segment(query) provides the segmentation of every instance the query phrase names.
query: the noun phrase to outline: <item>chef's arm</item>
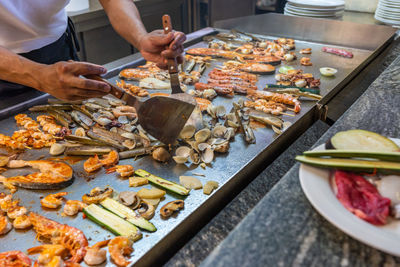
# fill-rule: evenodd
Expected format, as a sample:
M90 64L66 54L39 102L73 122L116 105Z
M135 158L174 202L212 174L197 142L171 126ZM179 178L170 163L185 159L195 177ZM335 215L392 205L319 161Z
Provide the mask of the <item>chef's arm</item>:
M166 58L173 58L177 57L179 62L182 62L183 43L186 39L185 35L181 32L175 32L168 34L164 34L162 30L156 30L148 34L140 18L140 15L133 1L131 0L99 0L105 11L106 12L113 27L117 32L131 44L137 48L145 59L156 63L161 67L166 68ZM161 16L160 18L160 26L161 24ZM167 45L169 49L165 49Z
M12 52L0 46L0 80L3 80L31 87L50 94L62 100L76 100L85 98L102 96L109 92L110 88L108 84L83 78L79 75L94 74L104 74L107 70L101 66L89 63L81 62L60 62L49 65L37 63Z

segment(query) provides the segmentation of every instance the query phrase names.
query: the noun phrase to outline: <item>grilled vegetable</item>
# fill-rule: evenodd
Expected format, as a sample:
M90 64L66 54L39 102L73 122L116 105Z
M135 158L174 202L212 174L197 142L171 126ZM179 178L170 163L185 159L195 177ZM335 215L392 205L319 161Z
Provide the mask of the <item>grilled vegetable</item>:
M142 198L142 199L146 198L151 199L156 199L164 197L164 196L166 192L163 190L162 190L155 188L147 189L149 188L143 188L137 192L138 197Z
M321 74L324 76L334 76L337 72L337 70L333 68L328 67L324 67L319 69Z
M190 191L184 187L180 185L162 178L156 176L151 174L144 170L140 169L139 169L134 172L139 176L147 178L150 182L155 184L161 187L171 191L180 195L188 195Z
M173 213L178 211L184 208L184 201L182 200L176 200L169 202L163 206L160 210L160 215L165 219L171 216Z
M303 92L308 92L314 94L319 94L320 92L321 91L317 88L308 88L292 86L280 85L272 84L268 84L264 87L267 89L272 88L294 88L298 89Z
M316 157L323 157L327 156L341 158L361 158L376 159L394 162L400 162L400 152L384 152L376 151L354 150L341 150L329 149L331 150L315 151L307 151L303 153L305 156Z
M400 147L396 145L393 141L379 134L370 131L362 130L349 130L336 133L329 141L326 145L327 149L335 148L335 149L358 150L395 152L396 151L400 151Z
M136 226L111 212L102 208L95 204L92 204L87 207L83 209L83 211L87 217L96 223L106 228L112 232L117 235L125 236L135 241L141 238L142 234Z
M153 232L157 230L155 226L150 222L136 213L130 208L122 204L117 201L110 198L107 198L101 202L101 206L115 214L131 223L140 228L148 231Z
M360 160L351 159L335 158L320 158L305 156L296 156L296 160L301 162L307 164L317 167L325 168L329 168L343 170L347 170L357 172L372 172L376 171L380 173L400 173L400 163L394 162L382 161Z

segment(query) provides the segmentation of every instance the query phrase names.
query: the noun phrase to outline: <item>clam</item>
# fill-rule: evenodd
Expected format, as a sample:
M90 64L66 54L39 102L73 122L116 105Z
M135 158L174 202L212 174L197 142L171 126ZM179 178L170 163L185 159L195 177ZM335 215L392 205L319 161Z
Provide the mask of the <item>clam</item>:
M204 98L211 100L215 98L217 95L216 91L212 89L207 89L205 90L204 90L202 94Z
M125 147L129 149L134 149L136 146L136 142L134 140L128 139L126 140L121 144Z
M216 125L212 130L212 135L217 138L224 138L225 134L227 130L227 128L225 126L221 125Z
M171 156L170 155L168 151L163 147L159 147L155 149L152 154L153 159L154 159L160 162L165 162L169 160Z
M214 152L211 147L207 147L204 151L201 156L201 160L205 163L208 164L212 162L214 158Z
M196 142L200 143L205 142L211 135L211 131L207 128L203 128L205 129L200 130L195 134L195 138Z
M216 106L210 105L207 108L207 113L213 118L222 118L226 115L226 111L225 107L221 105L220 106Z
M211 148L211 145L207 143L199 143L197 146L199 151L203 152L204 151L208 148Z
M299 79L295 80L295 86L300 87L304 87L308 84L307 83L305 79Z
M235 135L235 128L229 127L227 127L225 132L224 137L227 140L231 140L233 136L234 137Z
M199 164L201 159L200 158L199 154L193 150L191 150L190 153L190 161L194 164Z
M133 132L136 128L136 126L134 125L128 124L124 124L121 128L126 131L129 132Z
M85 137L86 135L85 129L81 127L79 127L76 129L74 134L77 136L81 137Z
M118 122L122 123L123 124L128 124L129 122L128 118L126 117L128 116L119 116L118 118Z
M55 143L51 145L49 153L52 155L58 155L62 154L65 150L66 148L63 144Z
M216 142L213 146L215 152L224 153L225 153L229 150L230 144L228 140L223 140L220 142Z
M182 164L187 162L190 155L191 149L189 147L185 146L180 146L182 147L178 147L175 152L176 156L173 157L174 161L179 164Z
M191 124L186 124L188 125L185 125L180 134L180 138L185 139L190 139L194 134L196 130L196 128L195 126Z

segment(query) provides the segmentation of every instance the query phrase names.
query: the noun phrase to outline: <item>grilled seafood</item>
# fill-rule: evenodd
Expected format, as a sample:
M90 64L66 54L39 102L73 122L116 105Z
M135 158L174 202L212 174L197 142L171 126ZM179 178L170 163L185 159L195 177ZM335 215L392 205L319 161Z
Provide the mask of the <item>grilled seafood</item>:
M118 118L122 116L126 116L127 118L132 119L136 117L137 117L136 109L134 107L130 106L119 106L113 109L113 115Z
M7 214L7 215L10 219L14 219L27 213L27 209L25 207L16 205L18 206L16 206L12 208L8 209Z
M303 48L305 49L301 49L299 52L299 53L304 54L311 54L312 53L312 49L310 48Z
M292 86L303 87L318 88L320 84L320 80L313 77L313 74L309 73L303 73L303 70L297 69L289 69L286 74L279 73L275 75L275 79L277 80L277 85Z
M13 222L13 227L16 229L27 229L31 227L32 225L32 224L29 219L29 217L26 214L16 217L14 221Z
M40 202L42 206L43 207L53 209L55 209L61 206L63 202L63 197L67 195L69 193L65 192L58 192L60 193L52 194L51 194L43 198Z
M203 111L207 110L207 108L211 103L212 102L207 99L196 97L195 98L195 99L201 111Z
M280 45L286 50L290 50L295 49L295 41L293 39L285 38L279 38L275 40L274 41L274 42Z
M125 82L124 80L121 80L121 82L116 81L117 86L123 89L128 93L135 96L144 97L149 95L148 91L145 89L143 89L138 86L126 83Z
M273 65L258 63L243 63L235 61L228 61L224 63L224 69L231 70L237 70L251 73L260 74L271 74L275 72L275 67L271 66Z
M4 252L0 253L0 266L9 267L29 267L33 264L32 263L29 257L22 252L20 251L6 251L8 252Z
M8 167L11 168L32 167L33 169L37 169L40 171L24 176L18 176L6 178L0 176L0 181L4 184L8 184L24 188L33 189L56 189L63 188L70 185L73 181L73 171L71 167L65 163L46 160L27 161L21 160L13 160L8 163Z
M12 225L6 216L0 215L0 236L3 235L7 234L8 232L12 230Z
M84 256L86 253L86 247L88 246L88 242L85 236L82 231L74 227L59 223L32 212L30 212L29 217L35 231L36 231L38 240L47 240L56 245L61 245L68 249L69 253L72 257L66 262L77 263L82 261Z
M312 66L311 59L307 57L302 57L300 60L300 64L306 66Z
M324 52L337 55L339 56L348 57L346 58L351 58L353 57L353 53L349 51L343 49L328 47L323 47L322 50Z
M296 98L288 94L274 93L266 91L259 91L249 90L248 93L248 97L252 98L253 100L258 99L263 99L271 101L285 104L292 105L295 107L293 112L297 113L301 111L300 101Z
M106 240L98 242L92 246L87 248L87 252L84 258L84 262L88 265L98 265L102 263L107 260L106 254L107 256L107 251L103 249L101 249L102 247L107 246L110 240Z
M152 76L152 74L149 70L145 70L137 68L138 69L129 68L131 69L126 69L122 70L119 74L119 76L121 79L134 80L138 80Z
M92 189L89 194L86 194L82 196L82 200L84 203L89 205L94 203L96 204L100 202L106 198L111 196L114 190L108 187L107 187L104 189L103 190L98 187L96 187Z
M53 116L45 115L39 115L36 119L42 127L43 131L53 135L57 135L58 134L62 131L62 126L56 124L55 118Z
M256 110L260 111L274 115L280 115L286 110L286 106L282 104L271 101L268 101L264 99L258 99L253 102L251 101L245 101L244 104L246 107L253 108Z
M109 154L105 155L100 161L105 167L110 167L114 165L118 164L119 158L119 157L118 153L114 150L112 150Z
M7 195L3 194L0 194L0 210L4 212L8 212L8 211L13 209L17 207L18 207L19 200L13 200L11 194Z
M215 91L218 95L222 95L233 96L233 90L232 88L220 86L219 84L210 84L200 83L200 82L195 84L195 89L201 91L202 91L210 89L216 90Z
M208 75L210 78L217 79L221 79L221 75L225 80L227 77L231 77L231 80L233 77L245 80L252 81L256 82L258 80L257 75L253 74L245 73L240 71L224 70L217 69L213 69Z
M42 245L30 248L27 250L28 254L35 254L40 253L39 257L38 258L38 263L46 266L52 261L54 257L66 258L68 255L68 250L65 246L57 244L44 244L46 245Z
M133 166L129 165L119 165L115 166L106 170L106 173L109 174L115 172L117 172L121 177L125 177L132 176L134 172L134 170Z
M76 215L76 214L84 209L87 205L84 203L80 201L76 200L68 200L65 205L63 211L65 215L72 216Z
M124 255L130 255L133 251L132 245L132 241L128 238L123 236L118 236L113 239L108 243L108 247L111 258L117 266L127 266L131 263L125 259Z
M97 155L94 156L89 158L84 162L84 170L89 173L91 173L100 169L103 165L100 161Z

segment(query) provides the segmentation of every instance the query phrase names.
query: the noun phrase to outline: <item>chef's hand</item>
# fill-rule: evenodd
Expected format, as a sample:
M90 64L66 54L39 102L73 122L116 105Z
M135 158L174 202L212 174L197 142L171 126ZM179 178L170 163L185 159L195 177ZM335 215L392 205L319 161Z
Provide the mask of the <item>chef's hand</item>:
M179 32L172 32L168 34L164 34L163 30L156 30L145 35L140 39L139 44L139 50L144 58L149 61L155 62L159 68L167 69L167 58L176 58L179 64L183 62L183 58L182 54L184 50L183 44L186 39L185 33ZM166 50L166 45L168 47Z
M96 74L99 75L106 73L107 71L104 67L86 62L79 62L69 61L67 62L60 62L50 65L44 65L43 70L40 70L39 85L38 90L49 93L59 99L71 101L85 99L95 97L100 97L107 94L111 88L107 83L88 79L80 77L80 75Z

